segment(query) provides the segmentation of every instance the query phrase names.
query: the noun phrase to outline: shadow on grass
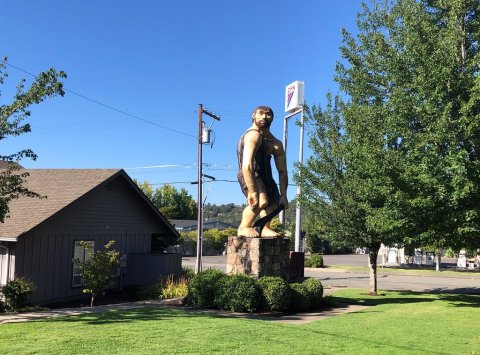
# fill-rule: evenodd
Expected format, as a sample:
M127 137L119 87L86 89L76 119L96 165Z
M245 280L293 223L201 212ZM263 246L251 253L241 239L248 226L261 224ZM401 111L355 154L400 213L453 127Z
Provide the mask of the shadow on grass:
M328 296L328 302L318 309L309 312L296 314L268 313L235 313L213 309L197 309L189 307L167 307L163 306L153 307L149 306L127 309L116 309L100 312L95 312L56 318L50 318L48 322L77 322L89 324L99 324L122 323L145 321L167 321L173 319L190 318L217 318L250 319L268 321L278 320L281 316L285 320L299 320L305 317L312 317L319 316L328 311L331 316L343 314L349 305L372 306L387 304L402 304L432 302L438 300L447 301L454 307L480 307L480 294L470 294L448 293L441 289L436 289L426 293L407 291L387 291L381 292L377 295L369 295L365 289L365 293L354 292L343 296L339 295Z
M450 302L453 306L458 307L480 307L480 294L470 295L472 294L441 294L439 298L446 301Z
M358 294L351 296L339 296L333 295L332 298L334 302L342 304L355 304L369 306L375 306L385 304L396 304L417 303L430 302L438 300L442 300L450 302L453 306L462 307L480 307L480 289L474 288L453 290L435 289L429 290L428 294L424 292L404 291L389 291L381 292L377 295L370 295L366 291L364 295ZM458 292L461 291L468 291L468 293L464 292Z
M126 310L112 310L101 312L88 313L79 315L75 315L56 318L49 318L48 322L82 322L88 324L96 324L123 323L143 321L167 321L174 318L177 319L181 318L208 317L209 315L181 308L178 309L166 307L142 307L140 308L134 308Z

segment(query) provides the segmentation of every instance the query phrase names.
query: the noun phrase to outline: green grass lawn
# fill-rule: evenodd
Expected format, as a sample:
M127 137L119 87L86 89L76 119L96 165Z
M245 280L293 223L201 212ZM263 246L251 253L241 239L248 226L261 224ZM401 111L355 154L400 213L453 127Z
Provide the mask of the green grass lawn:
M145 308L128 311L117 311L79 316L66 317L0 325L0 353L30 354L101 353L173 353L284 354L319 354L323 353L382 354L388 353L397 354L480 354L480 295L428 294L405 292L385 292L379 296L367 296L364 290L347 289L336 292L333 297L336 301L371 305L361 312L345 314L303 325L280 324L276 322L207 315L179 309L155 308Z

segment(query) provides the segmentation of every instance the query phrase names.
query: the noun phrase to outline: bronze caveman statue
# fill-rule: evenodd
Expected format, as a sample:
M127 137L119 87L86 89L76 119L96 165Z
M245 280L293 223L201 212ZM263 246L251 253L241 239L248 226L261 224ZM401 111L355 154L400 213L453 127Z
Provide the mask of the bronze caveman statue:
M263 217L268 215L274 211L288 208L288 202L286 194L288 183L288 178L286 166L286 157L282 142L275 138L270 131L270 126L273 120L274 114L271 108L266 106L259 106L253 111L252 118L253 124L240 138L237 149L239 168L237 176L243 192L247 198L247 205L242 214L242 220L238 230L238 236L255 237L274 237L278 234L269 228L269 222L261 229L261 234L252 226L257 216ZM273 178L270 161L273 154L279 177L280 192Z

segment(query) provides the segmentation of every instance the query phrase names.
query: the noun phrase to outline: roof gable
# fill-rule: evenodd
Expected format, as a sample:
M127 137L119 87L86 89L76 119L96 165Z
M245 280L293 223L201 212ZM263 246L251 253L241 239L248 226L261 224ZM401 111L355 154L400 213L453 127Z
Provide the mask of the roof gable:
M107 183L116 178L123 176L156 214L170 229L176 233L175 229L167 221L123 170L115 169L34 169L25 171L30 174L26 179L25 187L43 196L47 196L45 199L22 197L9 203L10 212L4 223L0 223L0 237L15 238L28 231L52 216L78 199L90 191L103 183Z

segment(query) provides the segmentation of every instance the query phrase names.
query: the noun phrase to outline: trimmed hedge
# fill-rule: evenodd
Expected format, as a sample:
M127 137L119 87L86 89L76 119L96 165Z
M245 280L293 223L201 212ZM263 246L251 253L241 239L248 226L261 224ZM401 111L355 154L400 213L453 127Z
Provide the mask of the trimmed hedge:
M284 311L289 310L291 293L289 285L286 281L279 277L264 276L257 281L258 285L260 289L262 296L262 305L264 309L271 311Z
M219 283L217 284L219 288L215 300L215 304L218 308L235 312L254 312L259 309L261 297L261 293L256 281L252 277L241 274L236 274L221 279Z
M29 280L25 278L19 277L6 283L7 284L0 288L0 293L5 297L5 303L7 310L14 311L19 310L27 306L27 299L30 294L32 294L35 288L34 284Z
M320 281L316 279L312 278L308 278L302 283L305 288L307 289L309 298L310 306L311 310L316 308L322 304L323 296L323 287Z
M197 274L191 279L188 288L188 294L187 301L191 306L210 308L216 308L215 299L220 291L220 285L223 279L227 278L226 274L219 270L213 269L208 269Z
M187 303L193 306L208 308L217 308L237 312L254 312L260 309L271 311L287 311L302 312L316 308L323 303L323 286L318 279L309 278L300 283L289 284L279 277L262 277L258 281L251 277L243 274L227 275L220 270L210 269L199 273L192 278L188 287Z
M311 301L310 292L308 288L306 287L304 283L294 283L290 284L292 294L290 305L290 310L298 312L302 312L311 309Z
M305 259L304 264L305 267L319 268L323 268L324 266L323 256L319 254L313 253L315 254L311 254L310 257Z

